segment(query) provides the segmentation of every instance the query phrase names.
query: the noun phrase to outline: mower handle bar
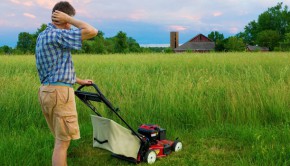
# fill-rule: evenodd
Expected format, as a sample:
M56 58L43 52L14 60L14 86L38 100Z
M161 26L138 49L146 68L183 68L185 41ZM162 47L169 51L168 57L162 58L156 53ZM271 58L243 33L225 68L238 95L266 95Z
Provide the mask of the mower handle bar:
M118 108L115 109L112 104L111 104L109 100L107 100L100 90L96 84L92 83L93 84L85 85L81 85L77 90L77 91L81 91L81 89L82 89L86 86L93 86L95 90L96 90L98 95L99 95L101 101L105 103L112 111L118 111Z

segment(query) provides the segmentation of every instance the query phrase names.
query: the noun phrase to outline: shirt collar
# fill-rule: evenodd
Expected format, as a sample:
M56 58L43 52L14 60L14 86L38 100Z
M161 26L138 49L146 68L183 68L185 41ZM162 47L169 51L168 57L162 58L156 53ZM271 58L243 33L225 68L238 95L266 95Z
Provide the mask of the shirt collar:
M54 29L58 28L56 26L51 23L49 23L48 26L48 28Z

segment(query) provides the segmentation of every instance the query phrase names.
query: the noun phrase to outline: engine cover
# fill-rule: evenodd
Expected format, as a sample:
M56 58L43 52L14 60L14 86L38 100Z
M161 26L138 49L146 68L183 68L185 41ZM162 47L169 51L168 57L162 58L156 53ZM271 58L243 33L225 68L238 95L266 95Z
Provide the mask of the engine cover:
M152 142L155 142L157 140L165 140L166 138L166 130L157 125L148 124L145 124L141 125L138 129L138 133L142 134L143 135L149 139L151 143Z

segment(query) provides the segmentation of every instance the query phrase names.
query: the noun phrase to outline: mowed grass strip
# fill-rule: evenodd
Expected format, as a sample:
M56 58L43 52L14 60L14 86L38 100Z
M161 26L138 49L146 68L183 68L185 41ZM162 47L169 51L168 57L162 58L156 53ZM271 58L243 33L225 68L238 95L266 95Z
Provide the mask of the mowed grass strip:
M108 99L121 110L120 114L136 131L140 124L146 123L157 124L166 129L168 139L174 139L178 137L184 143L184 148L181 152L172 154L166 158L158 160L154 165L289 165L290 159L289 132L290 112L290 56L286 53L214 53L192 54L159 54L95 55L72 55L78 77L93 79ZM53 138L49 132L38 103L37 94L39 85L34 56L0 56L0 109L1 115L0 128L0 165L50 165L51 156L53 145ZM68 161L69 165L128 165L128 163L111 157L109 152L100 149L92 148L92 128L89 115L94 113L77 99L77 103L82 139L72 142ZM118 118L102 105L96 104L102 114L122 124ZM87 91L94 91L91 87L87 87Z

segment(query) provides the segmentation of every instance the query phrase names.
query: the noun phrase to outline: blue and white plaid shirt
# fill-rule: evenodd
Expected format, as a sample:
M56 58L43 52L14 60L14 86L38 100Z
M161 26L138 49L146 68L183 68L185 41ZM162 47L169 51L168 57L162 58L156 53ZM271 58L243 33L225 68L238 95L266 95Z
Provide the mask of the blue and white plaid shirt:
M76 76L72 60L71 49L81 49L82 44L81 35L81 29L73 29L69 30L56 28L53 24L49 23L47 28L42 32L38 35L36 46L36 64L40 80L41 83L64 82L62 83L74 84L76 81Z

